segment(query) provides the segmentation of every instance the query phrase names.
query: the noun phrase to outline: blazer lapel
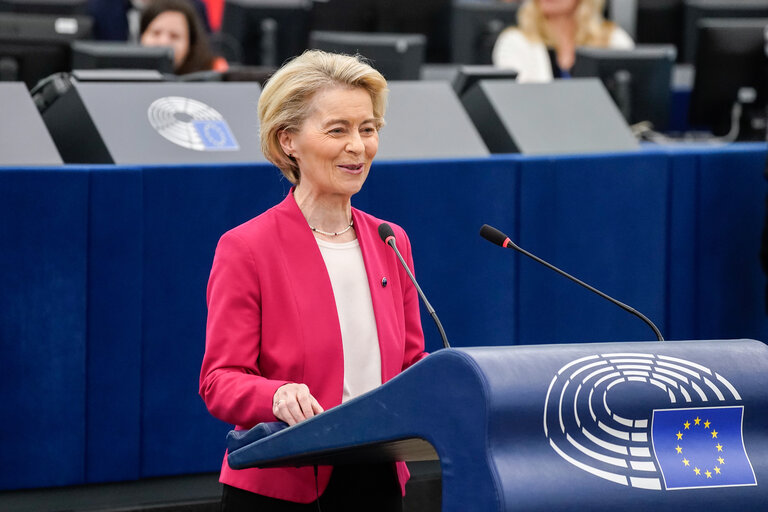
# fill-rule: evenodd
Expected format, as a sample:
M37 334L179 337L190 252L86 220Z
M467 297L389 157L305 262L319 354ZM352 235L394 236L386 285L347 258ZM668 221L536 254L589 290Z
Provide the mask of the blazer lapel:
M400 326L405 325L402 316L402 308L396 308L395 294L399 292L400 286L396 257L393 251L382 242L377 231L378 227L369 217L357 210L352 210L358 240L360 244L367 275L376 322L381 358L382 382L386 382L400 371L402 364L403 343L404 336L400 334Z
M280 248L279 255L284 259L286 271L289 275L290 290L286 291L292 295L296 311L286 312L285 320L300 323L298 330L301 334L301 339L295 341L304 345L304 382L308 384L324 382L331 378L337 382L325 389L333 389L333 396L326 397L335 405L341 402L343 385L343 351L340 326L330 279L317 243L294 199L291 191L286 199L277 206L278 212L276 227Z

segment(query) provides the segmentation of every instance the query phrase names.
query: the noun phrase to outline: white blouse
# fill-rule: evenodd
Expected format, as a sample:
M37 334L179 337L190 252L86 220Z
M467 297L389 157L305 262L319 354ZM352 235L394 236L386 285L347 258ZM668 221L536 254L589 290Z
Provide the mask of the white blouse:
M548 51L543 42L536 42L529 40L517 27L511 27L503 31L499 36L493 49L492 60L494 65L501 68L511 68L518 72L517 81L521 83L532 82L548 82L553 80L553 73ZM609 41L608 47L615 49L634 49L634 43L631 37L619 26L614 26Z
M340 324L344 359L344 374L342 403L381 385L381 357L376 324L368 280L358 240L344 243L332 243L317 239L317 241L330 278Z

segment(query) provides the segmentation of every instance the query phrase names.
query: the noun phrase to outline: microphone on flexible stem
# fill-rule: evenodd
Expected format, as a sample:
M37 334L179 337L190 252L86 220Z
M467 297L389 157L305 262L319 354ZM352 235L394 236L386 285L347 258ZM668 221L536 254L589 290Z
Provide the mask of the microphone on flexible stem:
M509 237L497 229L485 224L480 228L480 235L487 240L504 248L511 248L525 255L552 270L571 280L593 292L639 318L649 326L654 332L658 341L664 341L659 329L644 315L633 308L613 298L591 286L549 263L523 249L510 240Z
M390 225L386 223L381 223L378 227L378 232L382 240L393 249L405 271L414 285L426 308L436 325L440 334L445 348L451 348L441 323L434 309L429 302L416 280L397 247L394 232Z

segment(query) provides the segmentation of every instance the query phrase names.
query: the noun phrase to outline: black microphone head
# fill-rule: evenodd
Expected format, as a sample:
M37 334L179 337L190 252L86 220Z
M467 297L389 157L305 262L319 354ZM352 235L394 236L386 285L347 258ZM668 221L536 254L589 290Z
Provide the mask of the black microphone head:
M480 236L493 243L502 247L506 248L509 243L509 237L497 229L491 226L484 224L480 229Z
M391 226L388 223L384 222L378 226L378 232L380 237L385 243L389 243L388 240L391 237L393 240L395 237L394 232Z

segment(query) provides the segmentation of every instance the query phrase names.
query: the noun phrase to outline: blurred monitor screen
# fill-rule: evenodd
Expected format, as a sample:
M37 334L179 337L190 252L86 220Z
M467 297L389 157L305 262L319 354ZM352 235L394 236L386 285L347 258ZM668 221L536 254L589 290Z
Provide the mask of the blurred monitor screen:
M639 44L674 44L678 51L678 59L682 59L682 52L683 0L636 0L635 42Z
M577 48L576 61L571 71L574 77L599 77L628 123L632 124L644 121L651 121L655 130L664 130L668 127L671 98L672 70L676 56L676 48L671 45L645 45L629 50L590 48Z
M765 54L766 36L765 31L768 24L768 18L755 19L705 20L700 22L698 32L699 42L695 62L696 69L689 114L689 121L692 126L708 127L717 135L723 135L728 132L731 124L731 111L741 88L750 88L754 90L756 100L744 111L745 121L758 123L765 122L768 59ZM742 138L748 134L742 133Z
M697 25L702 19L725 18L763 18L768 17L768 0L685 0L684 12L683 41L683 62L693 63L696 55L698 35Z
M517 76L517 72L513 70L509 69L498 68L490 65L465 65L458 68L452 85L456 94L460 97L472 86L480 80L491 80L496 79L515 80Z
M446 63L451 61L451 34L449 29L451 17L453 0L378 0L378 12L377 31L386 33L423 34L426 38L425 62L440 63Z
M311 29L317 31L338 31L371 32L377 31L377 0L328 0L324 1L317 1L313 4L311 19Z
M432 63L450 63L450 45L451 35L449 29L453 0L315 0L313 8L311 26L312 31L380 32L387 33L422 34L426 36L426 46L425 61Z
M44 14L83 15L88 15L88 6L89 0L0 0L0 11L25 13Z
M420 78L421 67L424 62L426 37L420 34L363 33L347 32L315 31L310 34L310 48L333 52L349 54L359 54L368 59L371 65L384 75L387 80L416 80Z
M226 0L221 31L232 36L239 42L242 49L242 64L278 67L288 59L302 53L307 47L312 0Z
M499 34L507 27L516 24L518 3L491 3L460 1L454 4L451 27L452 31L451 53L453 62L467 64L491 64L492 51Z
M173 50L169 47L156 47L144 46L128 43L93 41L77 41L72 44L72 69L145 69L156 70L162 73L173 73Z
M6 13L0 12L0 81L23 81L30 89L40 80L56 72L69 71L71 67L71 54L70 43L75 40L89 38L92 33L93 20L87 16L65 16Z

